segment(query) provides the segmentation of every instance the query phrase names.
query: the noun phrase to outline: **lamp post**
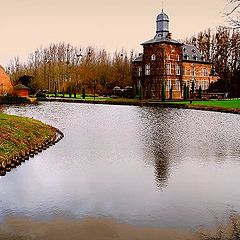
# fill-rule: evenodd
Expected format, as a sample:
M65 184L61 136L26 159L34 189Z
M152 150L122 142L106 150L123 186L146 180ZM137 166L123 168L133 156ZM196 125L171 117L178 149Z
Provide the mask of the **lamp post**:
M96 81L94 79L94 99L95 101L95 97L96 87Z

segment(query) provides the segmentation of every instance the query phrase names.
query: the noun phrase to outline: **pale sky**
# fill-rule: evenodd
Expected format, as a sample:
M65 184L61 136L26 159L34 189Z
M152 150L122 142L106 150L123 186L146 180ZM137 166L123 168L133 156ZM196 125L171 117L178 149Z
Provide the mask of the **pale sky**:
M86 47L90 45L100 48L104 48L111 52L124 48L128 51L132 49L138 52L142 51L141 43L154 37L155 33L155 23L157 15L161 12L162 6L170 19L170 30L174 39L183 39L209 27L214 28L220 25L227 25L223 16L224 9L228 0L85 0L0 0L0 19L1 25L0 46L0 65L6 66L14 56L19 56L21 61L26 60L28 54L34 51L41 46L45 47L52 43L64 42L79 46Z

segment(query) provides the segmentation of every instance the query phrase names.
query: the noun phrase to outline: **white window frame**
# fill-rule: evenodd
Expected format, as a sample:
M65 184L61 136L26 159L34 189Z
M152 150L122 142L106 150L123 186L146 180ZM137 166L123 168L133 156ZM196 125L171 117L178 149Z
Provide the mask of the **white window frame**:
M195 76L195 67L193 66L191 66L191 76Z
M202 90L207 90L209 87L209 81L207 80L202 80L201 85Z
M177 91L181 91L181 83L179 79L175 79L175 90Z
M175 66L175 71L176 75L180 75L181 74L180 67L177 63Z
M151 60L154 61L156 60L156 55L154 54L151 55Z
M171 63L167 63L166 66L166 75L171 75Z
M148 63L149 64L145 64L145 75L150 75L150 64Z
M171 79L167 79L166 84L166 91L170 91L171 87Z
M142 74L142 66L139 66L138 69L137 76L141 76Z
M202 76L208 76L208 70L205 66L203 69L202 67Z

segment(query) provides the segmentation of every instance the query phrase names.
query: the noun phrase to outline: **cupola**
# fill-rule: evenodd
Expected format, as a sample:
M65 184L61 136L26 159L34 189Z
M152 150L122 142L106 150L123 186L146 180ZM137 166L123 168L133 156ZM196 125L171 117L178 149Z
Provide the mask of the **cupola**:
M162 12L157 16L156 23L156 33L160 38L160 36L163 37L167 37L169 33L169 18L167 14L162 10Z

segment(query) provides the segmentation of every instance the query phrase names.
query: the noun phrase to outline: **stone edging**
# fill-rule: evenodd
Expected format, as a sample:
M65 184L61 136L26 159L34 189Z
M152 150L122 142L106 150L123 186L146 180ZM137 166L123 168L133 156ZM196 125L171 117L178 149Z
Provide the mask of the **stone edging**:
M21 165L24 162L30 158L34 157L34 155L36 155L49 147L54 145L60 141L64 136L64 134L58 129L56 129L56 133L54 136L50 136L46 141L33 146L29 146L29 148L20 152L14 156L1 162L0 163L0 176L5 176L7 172L9 172L14 168Z

